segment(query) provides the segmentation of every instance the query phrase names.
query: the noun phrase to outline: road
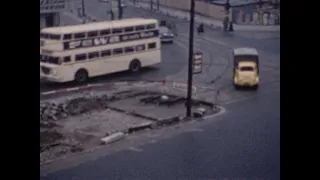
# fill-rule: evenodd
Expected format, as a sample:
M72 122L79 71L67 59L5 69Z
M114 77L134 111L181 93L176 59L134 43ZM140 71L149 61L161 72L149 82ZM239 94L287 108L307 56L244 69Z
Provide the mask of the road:
M205 122L197 127L198 131L183 133L165 140L158 140L158 137L153 138L155 142L110 154L82 164L52 173L39 179L45 180L82 179L142 179L204 179L215 178L220 179L224 178L237 179L270 179L275 180L280 179L280 105L279 100L280 96L279 92L273 92L255 98L232 104L226 105L227 112L218 122Z
M125 148L107 155L92 156L91 161L83 160L82 164L76 166L78 160L74 160L73 165L68 167L62 160L65 170L59 170L60 166L51 173L40 179L180 179L236 178L255 179L280 179L280 94L280 33L256 32L239 32L227 33L207 28L204 35L200 36L196 35L195 44L195 50L204 52L204 72L194 77L194 84L209 86L217 88L224 88L224 92L232 97L229 103L223 104L227 111L218 121L210 120L198 124L198 129L188 133L182 133L171 136L165 140L158 137L154 137L150 139L141 145L136 145L129 150ZM186 82L188 34L188 23L184 21L170 18L144 10L131 7L126 7L125 12L125 17L132 17L141 16L165 19L176 24L178 33L175 43L171 45L164 45L162 52L163 60L162 67L156 70L147 70L135 78L140 80L152 78L159 79L163 78ZM244 97L247 92L235 92L230 84L232 75L230 57L231 48L243 46L256 47L260 54L261 84L259 92L249 92L251 98L237 102L237 97ZM105 18L105 7L96 1L88 1L86 10L99 19ZM95 79L91 82L103 82L128 78L131 75L124 73ZM47 169L43 167L41 172L45 173ZM175 134L171 130L166 134ZM212 79L217 81L211 83ZM193 127L185 127L192 129Z

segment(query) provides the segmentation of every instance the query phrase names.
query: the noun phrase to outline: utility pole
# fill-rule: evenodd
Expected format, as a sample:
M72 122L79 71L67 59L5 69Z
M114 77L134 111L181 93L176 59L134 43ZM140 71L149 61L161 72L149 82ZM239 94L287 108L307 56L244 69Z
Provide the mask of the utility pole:
M119 20L122 19L123 15L123 9L122 4L122 0L118 0L118 18Z
M187 94L187 98L186 106L187 108L186 115L189 119L191 116L192 98L192 90L193 72L193 50L194 32L194 24L195 6L195 0L191 0L190 18L189 33L189 49L188 74L188 83Z

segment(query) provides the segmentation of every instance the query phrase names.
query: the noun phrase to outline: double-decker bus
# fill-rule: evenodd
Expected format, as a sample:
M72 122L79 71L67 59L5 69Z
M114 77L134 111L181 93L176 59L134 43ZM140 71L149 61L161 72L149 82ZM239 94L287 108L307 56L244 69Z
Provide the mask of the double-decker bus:
M128 70L132 72L139 72L142 67L155 65L161 63L161 46L159 34L159 25L156 19L133 18L120 20L99 22L84 24L69 26L46 28L42 29L40 35L40 78L54 82L66 82L70 81L85 82L88 78Z

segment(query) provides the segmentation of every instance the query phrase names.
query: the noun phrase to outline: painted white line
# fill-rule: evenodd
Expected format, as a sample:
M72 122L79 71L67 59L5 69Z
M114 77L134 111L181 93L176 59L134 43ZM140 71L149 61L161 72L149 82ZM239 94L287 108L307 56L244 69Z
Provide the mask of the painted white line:
M69 88L65 90L68 92L78 90L80 89L77 87L73 87L75 88Z
M159 141L157 140L153 140L149 141L149 143L157 143Z
M114 85L128 85L130 83L126 82L118 82L114 83Z
M142 152L143 150L139 148L131 147L127 149L135 152Z
M56 93L56 91L48 91L46 92L42 92L41 94L43 95L47 95Z
M187 132L203 132L204 130L205 129L194 128L192 129L187 130Z

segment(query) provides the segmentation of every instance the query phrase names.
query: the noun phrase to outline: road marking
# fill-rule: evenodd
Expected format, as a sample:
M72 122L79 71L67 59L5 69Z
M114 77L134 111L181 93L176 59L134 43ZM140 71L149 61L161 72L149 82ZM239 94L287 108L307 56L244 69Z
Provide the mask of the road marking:
M203 132L205 130L203 129L198 128L195 128L187 130L189 132Z
M127 149L135 152L142 152L143 150L139 148L131 147Z
M256 97L257 97L256 95L252 95L250 96L246 96L246 97L233 100L226 101L219 104L226 105L230 104L235 103L246 100ZM280 89L276 89L274 90L261 93L262 94L267 94L276 92L280 92Z
M154 139L150 141L148 142L150 143L157 143L159 141Z

